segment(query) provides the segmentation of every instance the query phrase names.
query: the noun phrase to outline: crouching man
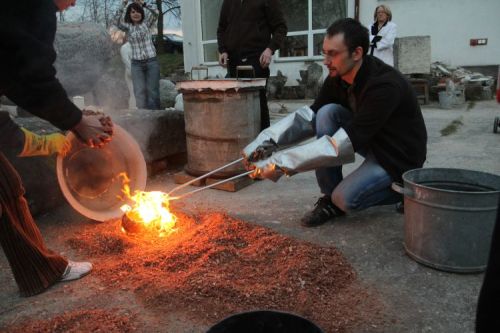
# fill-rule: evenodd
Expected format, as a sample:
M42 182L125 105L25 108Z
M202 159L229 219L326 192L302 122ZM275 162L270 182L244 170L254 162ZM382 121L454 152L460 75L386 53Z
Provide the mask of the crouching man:
M303 107L262 132L243 151L248 168L255 169L253 176L277 181L283 174L290 175L315 169L318 184L323 195L316 203L314 209L302 218L301 224L308 227L318 226L346 213L365 209L372 206L396 203L402 198L390 188L393 181L401 181L403 173L408 170L421 167L425 161L427 136L424 120L413 88L401 73L374 57L367 55L369 44L369 34L367 29L357 21L348 18L336 21L328 28L323 44L324 63L329 73L318 96L311 107ZM342 165L354 161L354 151L364 157L362 165L344 178L342 172ZM297 147L287 148L316 134L317 140Z

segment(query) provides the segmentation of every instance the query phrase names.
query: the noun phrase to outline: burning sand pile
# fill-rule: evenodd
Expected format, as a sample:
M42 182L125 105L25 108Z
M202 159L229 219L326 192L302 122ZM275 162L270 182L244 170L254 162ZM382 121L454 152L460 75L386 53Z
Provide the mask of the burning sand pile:
M326 332L342 332L358 328L365 329L381 325L386 321L381 304L373 294L356 282L356 275L349 263L335 248L326 248L289 238L266 228L243 222L221 213L207 213L192 217L176 212L177 218L174 232L161 237L156 233L143 233L128 235L121 231L121 220L116 220L97 225L69 239L65 242L82 256L93 260L95 270L91 277L100 280L104 293L112 294L124 290L135 295L135 309L164 318L166 312L180 321L184 320L194 322L204 327L208 327L228 316L239 312L259 309L287 311L298 314L313 321ZM28 323L44 327L56 319ZM140 322L134 321L137 327L141 327L141 313L131 313Z
M8 328L3 332L16 333L36 332L39 333L59 333L82 332L95 332L120 333L135 332L136 328L133 323L133 319L125 315L121 315L114 312L101 310L83 310L79 311L68 312L45 321L34 321L23 324L16 327Z

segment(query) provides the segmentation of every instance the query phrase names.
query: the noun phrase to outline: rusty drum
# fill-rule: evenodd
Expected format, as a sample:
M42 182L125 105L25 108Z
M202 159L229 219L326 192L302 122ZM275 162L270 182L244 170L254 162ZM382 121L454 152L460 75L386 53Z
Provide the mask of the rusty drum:
M202 175L241 157L241 150L260 133L260 113L259 90L265 88L265 79L253 79L245 80L225 79L223 80L200 80L179 82L176 87L183 95L184 104L186 137L188 161L185 170L190 174L197 176ZM243 164L238 164L227 168L213 175L217 178L226 178L244 172Z

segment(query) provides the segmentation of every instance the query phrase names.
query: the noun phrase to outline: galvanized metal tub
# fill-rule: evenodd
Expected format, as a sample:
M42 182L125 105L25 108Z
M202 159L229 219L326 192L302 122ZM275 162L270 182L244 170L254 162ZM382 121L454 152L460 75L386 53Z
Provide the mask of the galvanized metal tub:
M393 189L404 194L405 224L404 246L408 255L419 263L444 271L468 273L485 271L487 263L492 234L497 212L497 206L500 194L500 176L477 171L447 168L424 168L409 171L403 174L404 188L397 184L393 184Z
M265 79L250 79L244 80L226 79L224 80L205 80L185 81L177 84L177 89L183 94L184 104L186 137L188 161L185 170L192 175L199 176L240 158L242 149L260 133L260 113L259 90L265 88ZM237 164L214 174L213 177L224 178L241 173L245 171L243 164Z

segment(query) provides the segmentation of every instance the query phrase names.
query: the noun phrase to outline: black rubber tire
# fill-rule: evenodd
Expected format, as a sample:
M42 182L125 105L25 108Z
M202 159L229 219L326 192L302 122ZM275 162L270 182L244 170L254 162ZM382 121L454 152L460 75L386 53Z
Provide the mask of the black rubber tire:
M498 132L498 128L500 127L500 119L499 117L495 117L494 121L493 132L496 133Z

